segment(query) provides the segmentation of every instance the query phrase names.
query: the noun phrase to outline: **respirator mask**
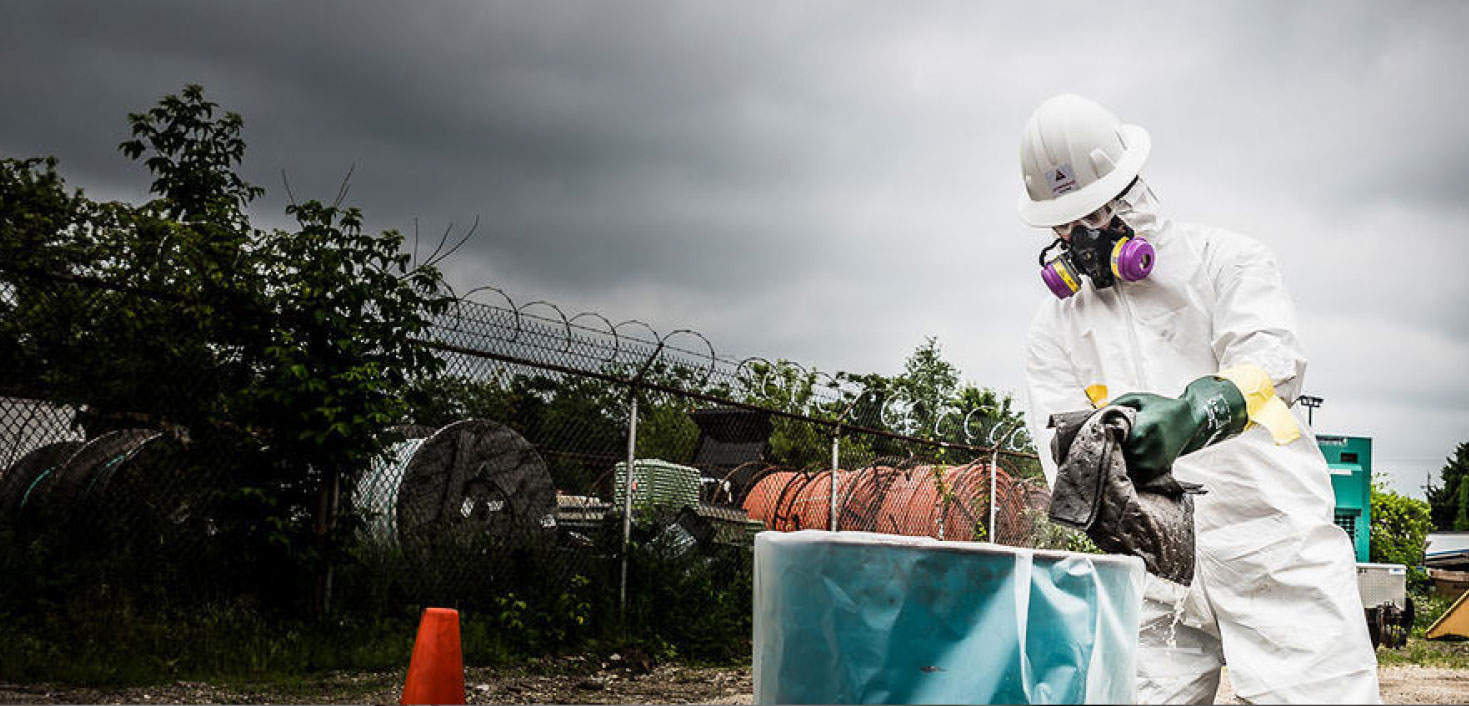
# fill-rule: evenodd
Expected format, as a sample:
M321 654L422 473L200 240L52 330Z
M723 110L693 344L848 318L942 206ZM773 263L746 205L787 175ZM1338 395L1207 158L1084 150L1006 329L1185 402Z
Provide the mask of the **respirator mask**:
M1148 276L1155 262L1154 247L1108 209L1104 209L1070 226L1069 241L1060 237L1061 227L1057 227L1058 237L1053 243L1042 250L1038 258L1043 281L1054 295L1063 300L1081 289L1081 275L1090 278L1094 287L1104 289L1112 286L1118 279L1129 282L1140 281ZM1057 248L1060 252L1047 260L1047 254Z

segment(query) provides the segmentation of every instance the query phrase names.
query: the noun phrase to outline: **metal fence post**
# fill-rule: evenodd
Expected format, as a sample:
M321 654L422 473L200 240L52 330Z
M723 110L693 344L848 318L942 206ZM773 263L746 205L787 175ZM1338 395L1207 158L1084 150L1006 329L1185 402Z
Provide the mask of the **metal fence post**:
M318 548L321 552L321 564L317 569L315 592L315 607L319 615L324 616L330 612L333 575L333 568L332 564L335 551L335 538L331 535L336 522L339 488L339 470L333 465L329 470L319 496L318 514L315 529Z
M839 449L840 427L833 428L831 448L831 468L829 480L830 492L829 529L833 532L838 531L837 508L837 472L839 468Z
M624 473L624 496L620 584L619 589L619 611L625 626L628 561L632 518L633 474L636 446L638 409L637 385L629 387L630 409L628 432L628 440L626 462Z
M1008 430L993 442L991 462L989 470L990 480L990 506L988 531L990 542L998 544L996 530L997 504L997 475L998 467L997 463L1000 447L1009 436L1021 427L1017 426ZM1007 430L1006 426L997 425L998 429ZM1024 424L1023 420L1020 425Z
M999 445L997 442L992 450L992 456L989 471L990 478L989 503L989 523L988 530L990 543L997 543L996 522L997 499L996 495L997 489L997 461Z

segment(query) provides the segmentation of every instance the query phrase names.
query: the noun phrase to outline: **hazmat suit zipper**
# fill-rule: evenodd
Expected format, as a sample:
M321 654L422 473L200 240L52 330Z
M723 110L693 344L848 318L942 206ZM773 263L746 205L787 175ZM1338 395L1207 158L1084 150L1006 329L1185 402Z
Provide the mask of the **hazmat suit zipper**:
M1115 289L1126 314L1125 326L1127 330L1132 351L1142 351L1136 329L1136 318L1124 290L1126 283L1118 282ZM1147 390L1151 389L1146 375L1141 356L1133 356L1134 372L1137 384L1137 389Z

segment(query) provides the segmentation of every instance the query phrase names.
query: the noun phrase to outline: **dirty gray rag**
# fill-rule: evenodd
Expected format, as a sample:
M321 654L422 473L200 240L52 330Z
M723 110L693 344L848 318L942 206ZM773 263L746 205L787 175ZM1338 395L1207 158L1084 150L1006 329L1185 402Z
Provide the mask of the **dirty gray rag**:
M1052 415L1048 426L1057 430L1051 444L1051 452L1059 467L1049 510L1050 520L1085 532L1103 551L1141 556L1149 572L1184 585L1191 583L1195 564L1195 545L1192 494L1203 492L1200 485L1178 481L1169 471L1139 486L1128 474L1121 444L1132 428L1135 409L1113 406L1100 409Z

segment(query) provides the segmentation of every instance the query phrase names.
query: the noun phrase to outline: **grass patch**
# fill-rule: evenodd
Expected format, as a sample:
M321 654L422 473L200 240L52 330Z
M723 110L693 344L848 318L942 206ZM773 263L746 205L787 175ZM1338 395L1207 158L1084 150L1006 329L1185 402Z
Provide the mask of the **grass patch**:
M1454 599L1425 594L1413 594L1411 598L1415 608L1414 622L1411 634L1417 637L1424 637L1427 629L1435 622L1452 606Z
M1469 670L1469 642L1453 640L1427 640L1425 636L1426 630L1453 605L1452 599L1419 593L1411 596L1415 609L1414 621L1407 644L1403 648L1391 649L1382 646L1377 649L1378 664L1382 666L1394 666L1409 665Z
M1392 666L1409 665L1469 670L1469 642L1463 641L1436 640L1430 641L1418 636L1410 636L1406 646L1398 649L1378 648L1377 653L1379 666Z
M181 680L199 680L241 686L264 683L283 688L299 687L305 693L319 685L324 674L340 671L363 673L402 671L408 663L417 627L417 615L386 618L307 621L267 620L248 608L232 606L176 614L160 612L140 616L110 612L53 614L49 617L0 621L0 680L21 683L51 682L98 687L138 686ZM497 665L513 660L512 651L474 616L463 616L463 654L468 665Z
M0 682L115 688L192 681L243 687L300 685L304 702L324 679L365 677L406 670L423 605L459 608L464 662L471 667L585 668L578 665L531 665L532 660L578 654L648 665L661 663L708 664L747 663L750 657L751 613L751 564L749 547L695 547L657 526L635 536L628 562L628 600L625 614L618 606L619 565L610 549L620 549L620 534L610 527L594 560L584 561L589 549L538 545L513 552L434 555L425 565L448 569L415 573L402 557L355 556L338 575L331 616L310 618L295 602L250 592L182 591L178 582L107 581L112 575L80 560L60 564L31 551L6 553L0 540L0 576L31 577L29 581L0 582ZM480 568L495 581L452 583L475 575ZM300 577L282 576L283 586Z

